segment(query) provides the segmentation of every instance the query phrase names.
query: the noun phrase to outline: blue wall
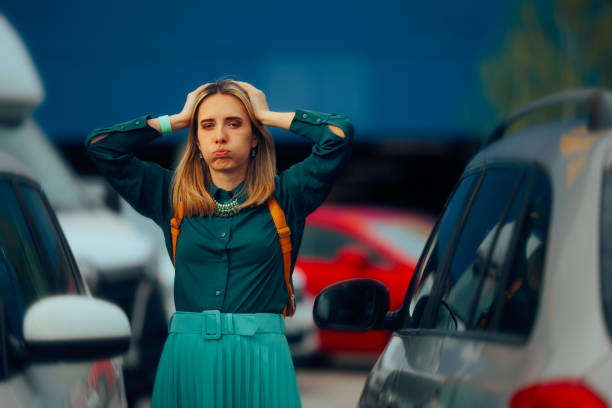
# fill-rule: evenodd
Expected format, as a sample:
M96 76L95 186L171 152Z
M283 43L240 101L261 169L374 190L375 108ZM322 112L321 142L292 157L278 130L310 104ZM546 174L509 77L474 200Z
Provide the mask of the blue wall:
M173 3L155 0L126 2L54 1L27 2L11 0L0 7L25 40L40 71L46 90L46 101L35 113L41 124L58 142L79 140L92 128L126 120L144 113L155 115L180 111L188 92L200 84L228 75L251 82L266 92L271 109L293 111L296 107L348 114L356 125L358 138L365 140L389 138L458 137L486 131L495 121L484 98L479 76L479 61L492 52L502 39L505 8L494 1L478 0L467 2L445 1L432 2L392 1L316 1L304 2L236 0L232 2L189 1Z

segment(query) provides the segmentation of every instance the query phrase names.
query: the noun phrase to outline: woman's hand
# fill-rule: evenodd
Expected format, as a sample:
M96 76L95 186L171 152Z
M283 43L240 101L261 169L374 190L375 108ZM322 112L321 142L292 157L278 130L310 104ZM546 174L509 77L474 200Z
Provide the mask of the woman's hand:
M253 106L254 112L256 117L259 121L263 123L266 116L270 111L267 103L265 95L263 92L252 85L246 82L240 81L236 81L246 92Z
M294 115L294 113L282 113L270 111L265 95L263 92L247 82L240 81L236 81L246 92L253 106L254 113L257 120L258 120L265 126L272 126L288 130Z
M188 94L185 104L181 112L176 115L176 120L180 128L184 128L189 127L191 117L193 109L200 95L205 88L211 84L207 83L202 85L193 91ZM173 127L174 129L174 122Z
M171 124L172 131L188 128L190 126L190 122L193 109L201 93L210 83L206 83L188 94L184 107L180 112L169 116ZM147 121L148 125L160 132L161 132L161 127L158 118L153 118L148 120Z

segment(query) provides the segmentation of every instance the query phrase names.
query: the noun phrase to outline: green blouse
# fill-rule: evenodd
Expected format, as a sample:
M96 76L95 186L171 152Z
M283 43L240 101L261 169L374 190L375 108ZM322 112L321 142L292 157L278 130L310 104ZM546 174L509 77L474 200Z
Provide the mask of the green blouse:
M279 238L267 205L245 209L230 217L204 216L184 217L176 250L176 269L174 291L176 310L197 312L210 309L233 313L281 312L288 301ZM160 133L147 125L148 116L142 116L131 121L92 131L85 140L87 152L101 173L121 196L141 214L155 221L163 230L168 254L172 258L172 242L170 232L170 220L173 215L170 186L173 172L155 163L141 160L134 156L133 150L159 137ZM311 154L276 177L275 197L285 213L291 232L293 270L302 238L306 216L323 203L341 167L350 158L350 145L353 135L353 127L346 117L303 110L297 110L289 131L309 138L314 144ZM237 194L238 202L244 202L245 197L238 194L241 185L229 192L210 184L210 192L221 204ZM336 125L344 131L345 138L337 136L329 129L328 124ZM91 145L90 140L101 133L109 135Z

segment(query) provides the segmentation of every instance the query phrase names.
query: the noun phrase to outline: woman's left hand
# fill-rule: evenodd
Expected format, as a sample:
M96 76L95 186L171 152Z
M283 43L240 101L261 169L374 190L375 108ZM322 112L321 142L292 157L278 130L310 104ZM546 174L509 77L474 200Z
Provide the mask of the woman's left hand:
M246 92L253 106L255 116L259 121L263 123L266 116L270 111L267 103L265 94L263 92L252 85L246 82L240 81L236 81Z
M245 90L253 106L255 117L262 125L275 127L287 130L289 130L295 113L293 112L283 113L270 111L266 99L265 95L263 92L247 82L237 81L235 82Z

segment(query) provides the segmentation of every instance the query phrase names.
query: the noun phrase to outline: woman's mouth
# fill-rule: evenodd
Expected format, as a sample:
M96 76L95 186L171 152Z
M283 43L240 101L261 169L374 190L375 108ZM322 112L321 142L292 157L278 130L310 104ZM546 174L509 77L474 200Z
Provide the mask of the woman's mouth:
M228 150L218 150L214 152L216 158L217 157L225 157L229 155L230 151Z

